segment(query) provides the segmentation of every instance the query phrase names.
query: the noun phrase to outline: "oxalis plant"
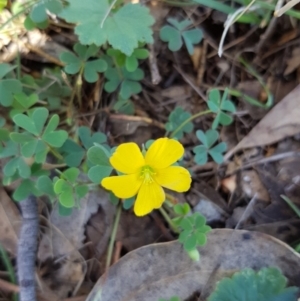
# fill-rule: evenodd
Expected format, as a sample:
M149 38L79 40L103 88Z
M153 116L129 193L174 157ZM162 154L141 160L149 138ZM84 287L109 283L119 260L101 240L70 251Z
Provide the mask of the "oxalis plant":
M100 186L110 192L110 201L118 207L107 258L107 268L110 264L115 234L122 209L127 210L132 208L137 217L144 216L158 209L192 260L200 260L198 247L205 246L210 228L201 214L192 212L188 203L178 204L176 200L168 191L183 193L188 191L192 184L192 175L184 158L185 149L180 140L194 130L194 119L208 115L212 120L212 126L204 131L199 130L195 133L199 142L193 146L193 157L196 164L201 165L206 164L210 159L221 165L223 161L223 154L226 150L226 144L220 140L218 129L232 123L235 106L229 97L242 95L239 91L231 89L220 90L211 88L207 96L207 109L194 115L177 106L170 114L165 125L165 136L156 140L146 141L142 146L130 142L111 147L105 133L91 131L89 127L76 125L68 114L73 107L74 102L81 104L81 91L83 83L95 83L101 76L104 80L104 91L115 95L117 100L112 105L111 109L127 114L134 113L134 105L130 97L142 91L141 81L144 77L144 72L138 65L149 56L146 44L153 43L153 32L151 28L155 21L146 7L139 4L125 3L120 0L92 0L82 1L41 0L18 3L13 19L25 14L24 26L28 30L35 28L47 28L49 21L49 16L59 18L74 24L78 40L73 49L60 55L62 69L46 69L39 80L21 72L20 65L0 64L0 105L5 109L0 117L0 157L3 161L3 185L18 184L11 197L18 202L28 200L33 201L32 197L47 196L49 200L62 216L70 215L75 207L80 209L81 199L87 196L90 190L96 189ZM196 44L200 43L203 38L202 31L194 26L189 19L167 19L166 25L161 28L160 37L174 53L184 48L191 55ZM191 4L197 3L211 7L215 5L222 11L228 9L227 14L232 12L232 7L222 5L217 1L203 1L197 0ZM259 105L258 101L246 96L248 102ZM0 1L0 10L6 6L7 1ZM72 131L66 131L66 124L71 127ZM244 15L250 23L251 15ZM268 107L273 102L269 96ZM258 78L253 70L251 74ZM211 300L220 300L213 296ZM0 25L0 30L6 25Z

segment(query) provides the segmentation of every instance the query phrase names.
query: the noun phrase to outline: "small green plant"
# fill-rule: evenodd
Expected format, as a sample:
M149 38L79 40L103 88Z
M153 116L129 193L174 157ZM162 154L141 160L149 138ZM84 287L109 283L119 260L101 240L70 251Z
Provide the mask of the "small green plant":
M167 25L161 28L160 32L160 36L161 40L168 43L168 48L172 51L177 51L181 49L184 43L190 55L192 55L194 51L194 45L200 43L203 37L202 31L197 28L192 29L188 29L193 23L189 20L185 20L181 21L181 22L173 18L168 18L167 21L173 26Z
M125 67L120 68L118 67L109 67L105 73L105 77L107 80L104 87L105 91L110 93L115 91L119 89L119 94L121 98L125 100L129 99L132 95L140 93L142 90L142 85L138 82L144 78L144 73L142 69L138 68L132 72L128 72Z
M77 56L70 52L65 52L61 54L60 59L67 65L64 69L66 73L71 74L83 73L83 76L86 81L90 83L93 83L97 81L99 77L98 74L99 73L105 72L107 68L107 64L105 60L99 59L89 60L89 58L96 56L98 51L99 51L99 47L92 45L88 47L82 45L78 43L76 43L73 48Z
M184 133L190 133L192 132L194 128L193 123L189 120L192 116L190 112L184 111L182 107L176 107L171 113L168 118L168 122L165 125L167 132L174 132L176 133L171 136L180 139L183 137Z
M294 287L287 287L287 279L278 268L269 267L271 268L264 268L257 272L251 269L245 269L236 273L230 278L223 278L216 286L215 290L208 299L208 301L230 301L234 300L255 301L295 301L298 288Z
M235 106L232 101L227 99L228 94L228 90L226 89L221 98L221 95L218 89L212 89L209 93L209 95L207 103L209 108L212 112L216 114L216 116L213 122L212 127L215 130L218 126L220 124L224 126L228 125L232 123L233 119L227 112L234 113L236 110Z
M45 125L49 115L49 111L45 108L36 108L29 116L24 114L18 114L13 117L13 121L14 121L16 125L25 130L26 131L22 133L16 132L11 133L10 137L12 141L21 145L21 154L26 158L34 157L35 162L40 163L44 163L46 159L46 155L52 147L58 148L62 146L66 140L68 136L67 132L63 130L56 130L59 123L59 119L58 115L53 115L46 126Z
M66 170L60 174L60 177L54 177L53 182L53 189L55 193L58 197L60 204L64 207L69 208L73 208L74 206L79 207L79 200L85 196L88 193L89 187L85 184L78 183L78 178L80 172L78 168L73 167Z
M183 244L184 249L188 252L190 252L196 249L196 247L205 245L207 241L206 235L211 229L210 227L206 225L206 218L198 213L193 213L192 215L186 216L180 221L179 226L182 230L182 231L179 236L178 240Z
M195 147L194 147L193 151L195 154L194 160L198 165L202 165L208 162L208 155L210 155L216 163L221 164L223 161L223 154L226 150L227 148L226 143L222 142L216 145L214 144L218 141L219 135L219 133L215 130L211 129L206 132L204 134L204 132L200 130L196 131L196 135L197 137L203 145L199 145Z

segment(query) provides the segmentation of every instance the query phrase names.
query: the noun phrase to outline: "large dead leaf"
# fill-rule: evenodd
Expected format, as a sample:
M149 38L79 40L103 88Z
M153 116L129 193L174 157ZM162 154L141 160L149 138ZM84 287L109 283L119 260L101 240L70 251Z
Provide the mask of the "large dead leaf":
M109 269L108 273L101 277L86 301L152 301L177 295L183 300L197 292L201 292L201 297L204 301L214 288L216 281L246 267L257 270L263 267L277 266L289 280L291 285L300 286L299 270L300 266L300 256L284 243L270 236L256 232L251 232L242 230L218 229L209 233L207 245L200 249L201 257L200 262L193 262L187 255L180 244L176 242L149 245L128 253Z
M20 213L15 204L9 197L6 193L3 188L0 191L0 243L3 248L13 254L16 254L18 239L19 230L21 225L21 218Z
M114 215L115 206L110 203L108 194L103 189L98 189L87 194L87 196L81 200L81 205L79 209L74 209L70 216L63 217L59 215L58 210L54 209L51 214L49 220L50 227L43 236L39 246L38 255L39 260L44 261L49 258L55 258L66 255L70 255L72 251L74 256L77 252L73 252L79 250L82 247L85 236L85 225L91 216L97 212L99 206L102 206L103 211L109 216ZM109 238L109 234L105 234L105 241L101 243L106 244ZM99 237L99 242L100 240L104 237Z
M255 127L251 130L249 134L245 137L231 150L225 155L224 159L226 160L230 157L237 151L242 149L260 146L268 145L276 142L282 139L287 137L292 136L300 132L300 108L299 104L300 92L300 85L299 85L293 90L276 105Z

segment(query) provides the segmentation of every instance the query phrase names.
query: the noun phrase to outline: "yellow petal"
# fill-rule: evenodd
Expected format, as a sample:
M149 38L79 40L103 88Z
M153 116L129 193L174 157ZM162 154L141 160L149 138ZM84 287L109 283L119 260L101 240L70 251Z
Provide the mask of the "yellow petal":
M184 149L181 143L173 139L164 138L160 138L155 141L149 148L145 156L146 164L154 168L162 169L168 167L174 163L184 155Z
M155 181L160 185L171 190L173 190L179 192L184 192L190 189L191 183L191 178L190 174L187 169L184 168L179 166L171 166L164 169L157 170L157 172L154 177Z
M130 174L137 173L141 167L145 165L145 161L143 156L137 144L135 143L125 143L118 146L110 159L110 162L113 167L117 170L121 172L126 174Z
M165 195L164 191L161 186L160 186L154 181L151 183L143 183L138 193L138 195L134 205L134 211L137 216L143 216L149 213L154 209L157 209L161 207L165 199Z
M122 198L128 198L132 197L137 194L138 191L142 183L142 179L140 179L140 175L138 174L130 174L132 175L113 176L104 178L101 183L101 184L104 188L113 192L117 197Z

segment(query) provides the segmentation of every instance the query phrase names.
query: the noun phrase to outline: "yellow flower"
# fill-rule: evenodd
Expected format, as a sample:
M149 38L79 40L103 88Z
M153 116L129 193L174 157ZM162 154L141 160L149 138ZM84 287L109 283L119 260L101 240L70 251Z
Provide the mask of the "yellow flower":
M151 145L144 156L136 143L126 143L119 145L110 159L111 165L118 171L125 175L107 177L103 179L101 183L104 188L112 191L118 198L129 198L137 195L134 207L134 211L137 216L142 216L148 214L154 209L160 208L165 200L165 195L163 187L179 192L184 192L190 189L191 179L189 172L185 168L178 166L170 166L182 157L184 153L184 149L181 143L173 139L164 138L160 138Z

